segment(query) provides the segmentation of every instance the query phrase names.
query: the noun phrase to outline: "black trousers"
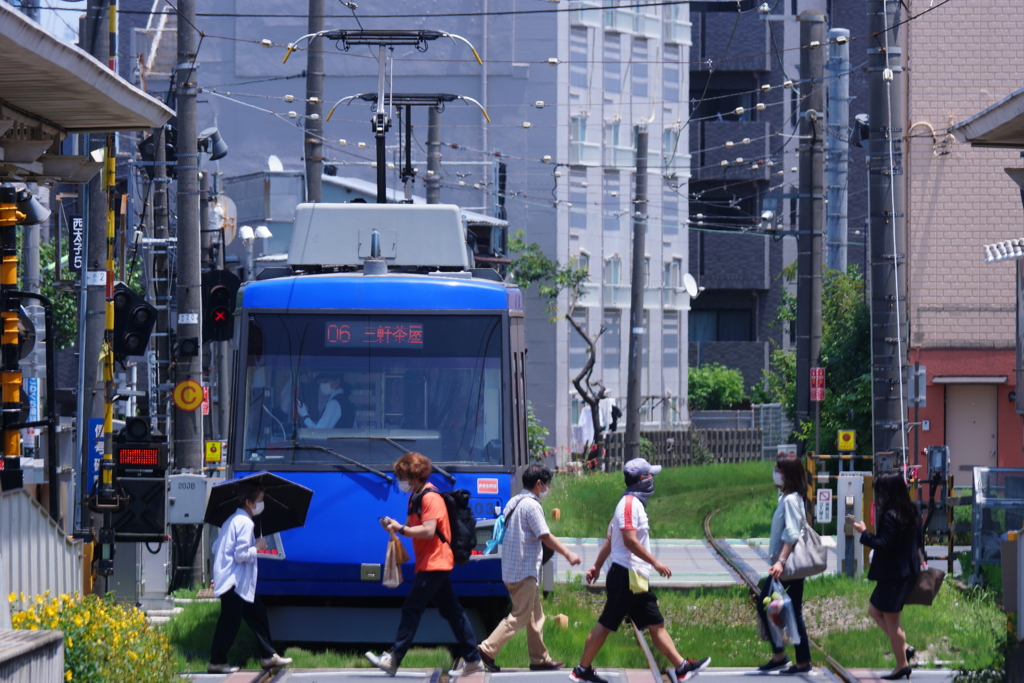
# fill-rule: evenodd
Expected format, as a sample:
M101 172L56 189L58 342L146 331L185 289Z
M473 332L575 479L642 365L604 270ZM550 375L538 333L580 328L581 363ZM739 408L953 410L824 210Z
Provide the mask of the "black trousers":
M428 605L432 600L441 615L449 624L458 643L460 655L467 661L478 661L480 657L474 632L469 620L458 599L451 584L449 571L422 571L416 573L410 592L403 605L400 623L395 642L391 650L392 655L400 662L410 648L418 628L422 616Z
M796 663L801 664L806 664L811 662L810 646L802 613L802 601L804 585L804 578L793 581L781 581L782 585L792 602L794 610L798 634L801 640L800 644L795 646ZM766 632L770 633L767 620L767 615L763 602L764 598L770 596L771 577L765 577L761 585L761 593L757 605L758 613ZM772 643L774 653L780 653L784 651L784 647L780 647Z
M257 595L253 603L246 602L233 588L220 596L221 610L215 631L211 651L210 664L226 664L228 651L235 639L242 620L244 619L256 636L261 658L265 659L274 655L276 651L272 645L266 608Z

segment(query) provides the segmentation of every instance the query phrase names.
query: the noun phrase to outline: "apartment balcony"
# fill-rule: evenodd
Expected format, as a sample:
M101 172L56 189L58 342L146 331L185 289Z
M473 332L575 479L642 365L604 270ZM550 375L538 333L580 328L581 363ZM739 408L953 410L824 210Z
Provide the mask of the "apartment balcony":
M601 285L597 283L584 283L580 289L580 296L577 302L578 306L590 308L600 307L601 303Z
M690 311L690 297L685 288L677 287L666 287L661 290L662 294L662 305L667 310L686 311Z
M615 168L623 170L635 170L636 162L636 150L632 147L617 145L606 145L604 149L604 166L610 168ZM648 172L657 172L662 166L662 158L660 152L649 148L648 155Z
M605 296L605 308L629 309L630 305L630 285L616 284L612 285L604 284Z
M671 158L667 157L663 158L662 163L662 174L666 177L682 180L691 178L691 167L692 159L690 154L677 153L672 154Z
M651 39L656 39L660 37L662 33L661 26L661 19L656 15L639 13L635 15L635 28L634 32L638 35Z
M663 41L668 44L674 44L684 46L692 46L692 24L687 21L666 21L663 25Z
M603 7L600 2L589 0L572 0L570 3L570 24L573 26L597 28L601 28L603 20Z
M601 165L601 144L582 141L570 141L570 155L569 164L575 166L597 166Z
M661 287L645 287L643 294L643 308L649 310L661 308Z
M617 33L634 34L637 30L639 13L625 8L606 8L604 11L604 27L606 31Z

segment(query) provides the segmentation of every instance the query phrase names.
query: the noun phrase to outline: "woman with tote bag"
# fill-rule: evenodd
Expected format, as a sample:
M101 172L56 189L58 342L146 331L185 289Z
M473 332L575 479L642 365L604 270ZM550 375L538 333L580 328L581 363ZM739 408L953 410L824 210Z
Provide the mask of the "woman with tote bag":
M888 637L896 660L896 666L892 673L880 678L892 680L910 676L912 670L908 663L915 649L907 646L905 634L901 624L901 613L920 570L920 515L909 496L907 486L900 471L882 472L874 478L873 488L876 505L877 534L870 533L863 522L853 522L854 530L861 534L861 543L874 551L867 579L877 581L869 602L869 614Z
M772 519L770 537L769 554L774 561L761 587L761 597L758 603L758 613L766 633L771 633L763 599L771 596L773 580L781 580L781 584L792 603L799 643L795 645L796 663L787 667L790 663L784 649L784 643L772 642L774 656L758 669L763 672L779 670L783 674L797 674L809 672L811 668L810 648L802 613L802 603L804 579L782 580L786 565L805 525L805 500L807 485L803 466L799 458L794 455L778 455L773 474L774 485L780 489L778 505Z

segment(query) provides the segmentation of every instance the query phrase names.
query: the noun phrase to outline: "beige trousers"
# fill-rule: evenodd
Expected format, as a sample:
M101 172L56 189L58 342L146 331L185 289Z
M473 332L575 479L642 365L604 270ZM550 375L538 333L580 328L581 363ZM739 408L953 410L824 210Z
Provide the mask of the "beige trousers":
M495 658L502 647L519 631L525 627L527 631L527 642L531 665L542 664L550 661L549 653L543 641L543 627L545 620L537 578L531 577L515 583L506 583L512 602L511 614L504 618L486 640L479 645L479 649L490 658Z

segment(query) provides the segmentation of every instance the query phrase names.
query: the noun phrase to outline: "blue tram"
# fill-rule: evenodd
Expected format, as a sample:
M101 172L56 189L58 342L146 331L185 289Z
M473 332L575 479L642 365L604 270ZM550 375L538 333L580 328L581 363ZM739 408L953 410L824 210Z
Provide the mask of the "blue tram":
M490 537L494 518L518 487L518 473L527 461L522 292L488 272L472 270L457 207L353 204L300 204L286 272L279 277L246 284L239 296L231 453L234 473L267 469L315 490L305 527L274 535L260 562L258 592L269 608L276 638L289 641L382 642L392 639L408 583L391 590L380 584L387 539L377 520L384 515L404 519L407 495L400 493L390 465L405 452L419 451L436 465L431 480L439 489L467 488L478 520L479 549ZM507 602L498 556L479 554L453 571L453 581L479 632L502 614ZM447 642L452 635L439 615L428 613L420 633L424 642ZM406 581L412 582L412 562L403 568Z

